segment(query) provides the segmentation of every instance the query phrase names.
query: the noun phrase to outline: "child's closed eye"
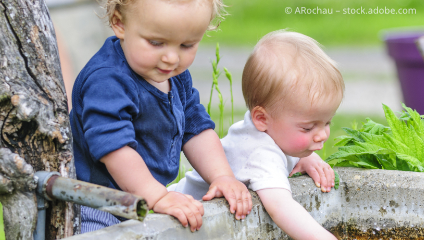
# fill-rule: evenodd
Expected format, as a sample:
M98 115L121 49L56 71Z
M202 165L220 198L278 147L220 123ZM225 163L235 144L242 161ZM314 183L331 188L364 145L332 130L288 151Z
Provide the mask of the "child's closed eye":
M302 131L309 132L314 128L312 127L306 127L308 128L303 127L302 129L304 130Z
M164 43L157 41L151 40L147 41L153 46L160 46Z
M191 48L195 45L193 44L181 44L181 47L187 49Z

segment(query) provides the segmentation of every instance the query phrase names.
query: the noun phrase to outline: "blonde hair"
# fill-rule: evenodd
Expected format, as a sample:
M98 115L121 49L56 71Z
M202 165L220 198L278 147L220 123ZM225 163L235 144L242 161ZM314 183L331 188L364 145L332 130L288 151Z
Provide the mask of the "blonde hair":
M285 104L294 104L296 101L306 97L310 100L311 105L316 102L325 98L335 98L334 94L338 94L343 99L344 85L343 79L334 61L327 56L314 39L299 33L280 30L269 33L264 36L256 45L245 65L242 77L242 89L244 98L249 111L258 106L263 107L273 115L276 110L283 108Z
M136 1L141 1L139 0L98 0L101 6L105 9L106 13L102 17L107 19L108 25L111 26L112 24L112 20L115 10L121 13L121 14L125 22L125 8L129 5ZM226 14L224 7L226 7L221 0L206 0L208 1L212 1L213 12L210 20L210 24L207 30L213 30L217 29ZM175 1L185 1L183 0L172 0ZM169 0L167 1L173 1Z

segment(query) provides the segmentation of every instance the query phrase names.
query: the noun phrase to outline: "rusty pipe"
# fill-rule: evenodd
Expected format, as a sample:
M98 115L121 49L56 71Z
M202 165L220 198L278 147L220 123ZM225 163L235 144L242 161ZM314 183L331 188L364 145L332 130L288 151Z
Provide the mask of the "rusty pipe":
M130 219L133 219L142 221L146 215L148 211L147 203L143 198L129 193L110 188L73 179L60 177L58 173L53 174L49 172L40 171L35 174L39 179L39 189L43 192L39 193L49 200L56 199L71 202L90 207L110 213L114 215Z

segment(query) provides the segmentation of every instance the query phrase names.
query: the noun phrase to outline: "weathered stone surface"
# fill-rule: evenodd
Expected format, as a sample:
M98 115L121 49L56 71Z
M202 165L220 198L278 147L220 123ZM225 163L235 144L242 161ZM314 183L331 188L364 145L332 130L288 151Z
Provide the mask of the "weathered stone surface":
M424 174L420 173L383 170L366 170L354 168L336 168L342 181L338 190L333 190L329 193L322 193L308 176L301 176L290 180L294 199L300 203L322 225L333 232L341 239L424 239L424 217L424 197ZM253 201L253 210L244 221L235 220L233 215L229 211L229 207L225 199L217 199L204 203L205 214L203 218L203 227L198 231L192 234L189 229L183 227L175 218L160 214L149 214L143 222L132 220L97 231L68 238L69 240L96 239L108 240L139 239L182 239L186 240L197 239L220 239L224 240L233 239L291 239L274 224L263 207L256 193L252 192Z

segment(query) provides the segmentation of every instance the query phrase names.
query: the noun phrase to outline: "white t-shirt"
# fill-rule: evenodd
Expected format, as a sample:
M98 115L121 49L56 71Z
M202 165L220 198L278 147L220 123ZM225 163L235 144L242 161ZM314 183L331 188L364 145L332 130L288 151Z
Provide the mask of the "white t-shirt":
M247 111L243 120L236 123L231 126L226 137L221 140L225 153L231 168L237 180L241 181L250 189L254 191L270 188L283 188L291 191L288 176L298 162L299 158L286 155L283 152L269 135L256 129L251 119L250 111ZM191 195L196 199L200 199L205 195L209 188L209 186L195 170L186 173L186 177L182 179L179 183L171 185L168 189L170 191L175 191Z

